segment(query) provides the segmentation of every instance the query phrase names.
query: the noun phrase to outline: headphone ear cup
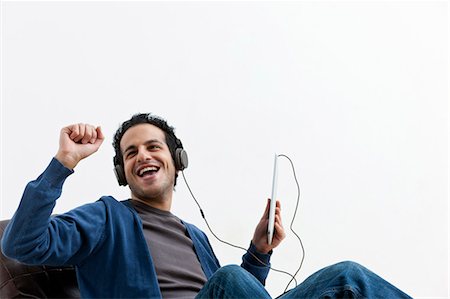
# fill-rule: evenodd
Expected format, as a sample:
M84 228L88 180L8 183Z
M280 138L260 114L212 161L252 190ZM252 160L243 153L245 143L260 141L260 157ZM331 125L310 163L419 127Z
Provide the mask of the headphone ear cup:
M114 172L116 176L118 182L120 186L126 186L127 184L123 167L120 165L115 165L114 170Z
M188 159L187 152L182 148L177 148L175 154L175 164L176 170L180 170L181 171L188 167Z

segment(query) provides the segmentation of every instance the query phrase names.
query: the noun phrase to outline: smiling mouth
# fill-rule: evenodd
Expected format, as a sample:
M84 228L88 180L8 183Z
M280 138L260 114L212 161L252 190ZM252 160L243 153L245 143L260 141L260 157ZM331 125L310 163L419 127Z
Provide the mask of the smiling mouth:
M149 176L154 174L158 172L159 171L159 167L153 166L143 167L138 173L138 176L141 177Z

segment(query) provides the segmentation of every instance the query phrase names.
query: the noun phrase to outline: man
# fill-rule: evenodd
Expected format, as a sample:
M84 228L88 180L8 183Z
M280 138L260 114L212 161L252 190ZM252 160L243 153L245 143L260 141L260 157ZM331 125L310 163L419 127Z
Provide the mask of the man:
M116 131L113 143L115 150L114 165L119 184L128 185L131 191L131 200L118 201L110 196L105 196L93 203L85 205L61 215L51 217L52 210L61 193L64 182L79 162L97 151L105 138L100 128L85 124L72 125L61 129L59 149L47 168L38 178L27 185L20 204L4 233L2 247L3 253L24 263L55 265L75 265L81 296L90 298L271 298L263 286L268 273L272 250L278 246L285 236L281 220L281 207L277 201L274 238L271 245L267 244L268 205L256 229L247 253L243 257L241 266L227 266L221 268L205 234L196 227L181 220L170 213L173 192L178 172L187 166L186 156L181 143L165 120L150 114L136 114ZM409 298L408 296L368 270L354 263L346 262L323 269L283 296L287 298L314 298L322 296L352 297Z

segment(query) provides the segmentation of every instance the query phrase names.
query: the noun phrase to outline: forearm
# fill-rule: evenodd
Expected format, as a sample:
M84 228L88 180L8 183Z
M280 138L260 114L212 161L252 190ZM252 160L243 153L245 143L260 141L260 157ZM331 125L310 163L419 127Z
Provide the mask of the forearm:
M2 250L4 254L13 258L21 260L32 260L36 258L46 250L48 239L46 236L50 221L50 217L56 202L56 199L60 197L63 184L65 180L73 171L64 167L54 158L44 172L35 180L30 182L26 187L19 206L7 227L3 236L2 243Z
M56 201L61 194L63 182L73 171L65 167L54 158L42 175L36 180L28 184L23 195L20 205L5 231L2 242L2 249L5 255L18 260L24 263L33 264L64 265L75 265L80 263L92 253L103 241L106 219L106 209L102 201L84 205L66 213L54 217L50 217Z
M256 277L263 285L265 285L265 281L270 269L270 262L271 252L266 254L257 252L256 247L251 243L247 253L242 257L243 262L242 262L241 266Z

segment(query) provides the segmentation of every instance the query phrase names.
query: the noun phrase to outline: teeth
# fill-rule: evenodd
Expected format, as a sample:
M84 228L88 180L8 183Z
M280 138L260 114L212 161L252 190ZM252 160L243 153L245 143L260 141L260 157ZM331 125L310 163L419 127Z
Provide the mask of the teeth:
M145 172L150 171L157 171L158 169L157 167L153 166L148 166L150 167L146 167L140 170L139 175L142 176Z

